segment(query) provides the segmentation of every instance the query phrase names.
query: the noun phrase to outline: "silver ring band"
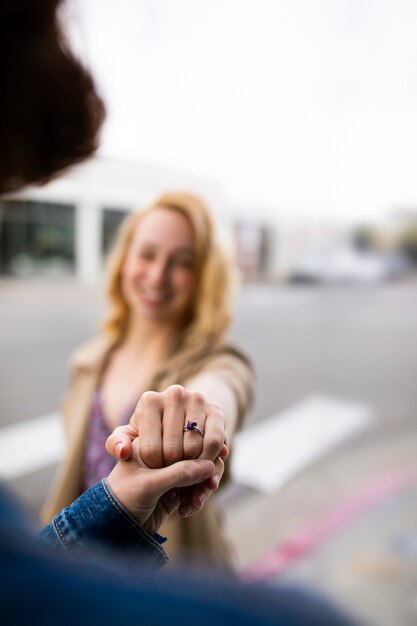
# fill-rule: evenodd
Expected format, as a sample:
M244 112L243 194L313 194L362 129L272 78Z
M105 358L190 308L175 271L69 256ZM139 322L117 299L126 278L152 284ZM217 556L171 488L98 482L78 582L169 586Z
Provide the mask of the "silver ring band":
M191 431L195 431L199 433L203 438L205 433L204 429L200 428L197 423L198 422L188 421L187 422L183 429L184 432Z

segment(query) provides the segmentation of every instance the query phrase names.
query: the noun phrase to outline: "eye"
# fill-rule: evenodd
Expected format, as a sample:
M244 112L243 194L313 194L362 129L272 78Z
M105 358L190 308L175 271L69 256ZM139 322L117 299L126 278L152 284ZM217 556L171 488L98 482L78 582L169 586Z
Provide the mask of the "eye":
M192 258L186 257L177 257L173 259L173 264L174 266L186 269L193 270L194 268L194 261Z
M149 261L154 259L155 258L155 254L153 250L149 249L140 249L137 254L138 258Z

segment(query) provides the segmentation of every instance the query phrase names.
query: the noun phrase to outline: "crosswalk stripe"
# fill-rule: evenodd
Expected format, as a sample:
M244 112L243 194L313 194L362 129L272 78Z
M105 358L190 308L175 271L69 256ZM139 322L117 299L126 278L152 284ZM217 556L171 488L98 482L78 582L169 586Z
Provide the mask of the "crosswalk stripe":
M257 423L237 434L233 443L233 455L231 459L232 477L236 483L254 488L266 492L274 492L314 461L333 448L370 424L374 417L373 412L369 406L337 398L318 395L309 397L281 412Z
M11 480L54 464L63 458L65 449L64 436L59 415L58 413L53 413L0 429L0 477L4 480Z
M374 417L369 406L324 396L312 396L276 415L261 421L237 434L233 445L232 474L235 482L268 492L276 490L307 465L339 443L366 427ZM0 429L0 479L11 480L57 463L64 457L65 443L59 413L53 413Z

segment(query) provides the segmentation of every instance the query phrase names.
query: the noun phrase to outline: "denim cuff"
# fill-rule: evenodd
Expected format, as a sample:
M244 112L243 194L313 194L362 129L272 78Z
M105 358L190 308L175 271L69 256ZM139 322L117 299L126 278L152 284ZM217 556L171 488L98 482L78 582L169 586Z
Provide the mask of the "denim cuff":
M70 554L91 551L92 545L125 552L130 561L138 559L153 566L162 566L169 560L161 544L166 540L158 534L154 536L144 530L120 503L112 493L106 478L102 480L84 493L71 505L60 512L52 522L53 528L62 547Z

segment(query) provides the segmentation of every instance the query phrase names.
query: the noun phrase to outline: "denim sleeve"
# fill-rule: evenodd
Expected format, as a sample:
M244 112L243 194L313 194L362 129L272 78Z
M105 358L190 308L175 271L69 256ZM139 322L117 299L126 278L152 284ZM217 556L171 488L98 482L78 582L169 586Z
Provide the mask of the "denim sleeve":
M53 519L51 523L42 529L39 534L40 539L58 552L65 552L71 554L80 554L90 552L92 548L98 549L115 550L124 553L128 556L129 561L138 560L154 567L161 567L169 560L161 545L165 539L158 535L152 535L145 531L117 500L113 494L105 478L84 493L72 504L63 510Z

